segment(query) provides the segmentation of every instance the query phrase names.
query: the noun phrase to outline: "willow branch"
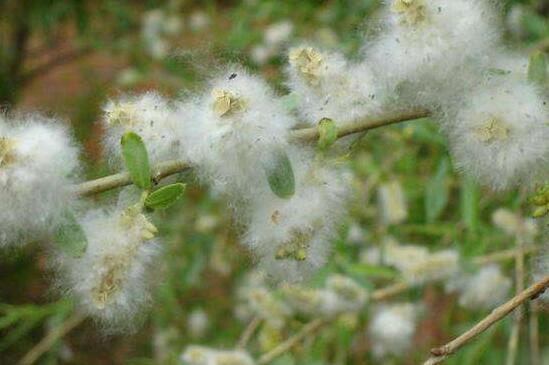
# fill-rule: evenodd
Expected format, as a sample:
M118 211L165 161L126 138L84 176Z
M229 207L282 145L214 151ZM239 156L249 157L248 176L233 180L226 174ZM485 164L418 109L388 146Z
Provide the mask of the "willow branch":
M549 286L549 275L542 279L523 291L507 302L493 310L490 314L470 329L455 339L445 345L431 350L432 357L425 362L424 365L434 365L442 362L451 355L471 341L524 303L528 301L536 298L544 292Z
M257 363L259 365L264 365L269 363L279 356L283 354L290 349L296 345L304 339L310 334L314 333L327 323L324 319L316 319L311 322L307 324L296 334L289 338L281 344L271 351L267 353L260 357Z
M86 315L80 312L76 312L59 327L53 330L26 354L19 363L19 365L32 365L46 352L57 343L57 341L63 337L86 319Z
M314 326L312 325L320 320L312 320L309 324L305 325L301 331L284 342L260 358L259 365L266 364L287 351L300 342L305 336L314 332L322 325ZM370 302L377 302L389 299L406 291L416 286L411 283L402 281L373 291L370 295ZM478 257L473 260L473 264L481 266L497 262L504 261L515 258L519 250L517 249L511 249ZM524 253L531 253L537 251L537 247L533 245L529 245L520 250ZM265 362L261 362L261 359L269 359ZM328 319L322 324L329 324ZM437 363L427 363L424 365L431 365Z
M429 116L429 113L425 110L415 110L386 116L379 116L371 118L366 118L345 124L338 128L338 139L355 133L365 132L377 128L407 121L422 118ZM83 197L89 196L132 184L131 178L128 173L124 172L82 183L76 186L75 191L76 195ZM174 160L160 163L153 168L153 179L156 181L161 179L184 171L191 167L187 162L180 160ZM314 127L291 131L290 139L294 142L311 142L318 139L318 129Z
M119 173L94 180L88 181L76 186L75 193L79 196L84 197L93 195L120 187L131 185L132 181L130 175L126 172ZM152 168L152 172L153 180L157 181L169 176L182 172L190 168L190 166L184 161L176 160L169 161L160 163Z
M256 317L252 319L250 323L247 326L241 336L238 342L237 348L241 348L241 349L245 348L251 339L253 335L259 327L260 326L262 322L261 318Z
M508 351L506 363L508 365L515 365L519 342L522 320L522 308L519 308L514 314L513 323L508 344ZM525 275L524 270L524 254L523 250L524 244L522 234L519 234L516 240L517 252L515 259L515 281L516 293L518 294L524 290L524 279Z

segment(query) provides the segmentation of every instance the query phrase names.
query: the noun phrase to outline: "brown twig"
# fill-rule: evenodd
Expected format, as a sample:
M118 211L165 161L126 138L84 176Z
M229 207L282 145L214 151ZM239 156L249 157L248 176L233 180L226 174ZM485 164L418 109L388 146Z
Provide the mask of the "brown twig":
M20 360L19 365L32 365L45 353L56 344L56 342L85 320L86 316L80 312L76 312L58 327L51 331Z
M307 337L309 335L315 332L328 322L322 319L315 319L309 323L304 326L298 333L288 339L271 351L267 353L260 357L257 363L259 365L264 365L269 363L279 356L283 354L290 349Z
M506 361L506 365L514 365L516 361L516 356L518 348L523 312L520 306L514 314L513 323L509 340L507 357ZM516 295L524 291L524 254L523 249L524 245L524 241L521 233L520 232L516 239L517 251L515 261L515 279Z
M548 275L508 301L495 309L487 316L470 329L445 345L435 348L431 350L432 357L425 362L424 365L434 365L442 362L451 355L474 339L493 325L505 317L514 310L525 302L536 298L544 292L549 286L549 275Z
M262 322L261 318L255 318L252 319L245 329L240 338L236 347L241 349L245 348L251 339L253 335L259 327L260 326Z
M373 291L370 295L370 302L376 302L386 300L402 293L414 287L413 283L405 282L399 282ZM496 262L508 260L514 258L517 254L517 249L513 249L500 252L498 252L475 258L472 262L476 265L481 266ZM285 341L285 342L274 349L269 354L275 352L276 356L271 355L268 357L270 361L287 351L299 342L294 340L292 336L292 341ZM537 248L533 246L526 246L528 249L528 253L535 252ZM284 345L285 351L281 352L278 348ZM292 343L292 346L287 346L288 342ZM310 325L315 322L313 321L308 324ZM436 359L440 361L442 359ZM429 364L435 364L434 362Z
M371 118L367 118L348 123L338 128L338 138L346 136L355 133L363 132L380 127L415 119L423 118L429 115L427 111L423 110L413 110L415 111L404 112L386 116L379 116ZM120 187L126 186L132 184L131 179L128 173L124 172L108 176L94 180L85 182L75 187L75 191L78 196L85 197L100 193ZM180 160L174 160L160 163L153 168L153 176L156 181L166 177L186 170L191 167L187 162ZM312 127L292 131L291 136L291 140L295 142L310 142L318 139L318 128Z

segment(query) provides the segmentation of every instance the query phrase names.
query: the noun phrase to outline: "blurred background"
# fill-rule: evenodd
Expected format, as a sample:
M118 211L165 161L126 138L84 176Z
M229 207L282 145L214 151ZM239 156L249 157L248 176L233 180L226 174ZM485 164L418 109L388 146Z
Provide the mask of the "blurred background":
M264 77L283 94L285 90L283 72L287 47L302 40L327 48L337 48L350 57L357 57L366 33L375 27L380 0L248 0L244 1L182 0L0 0L0 104L2 109L35 110L59 117L72 125L83 150L87 179L110 173L101 152L101 107L109 97L154 89L171 98L199 91L204 81L222 65L237 61ZM370 133L360 140L348 162L352 168L354 195L351 213L341 230L331 261L315 280L319 281L329 273L338 272L352 277L367 287L381 287L397 281L399 275L390 268L376 266L367 260L367 250L388 239L424 245L432 249L455 248L466 258L515 246L513 236L493 223L493 213L502 208L526 217L528 209L519 193L493 194L451 170L445 141L432 121L424 120L418 123L392 127ZM227 203L211 196L207 190L192 183L183 199L157 220L165 245L154 302L138 333L107 337L88 320L50 347L38 364L74 364L181 365L179 355L187 344L198 343L227 348L234 346L248 322L242 317L238 292L245 275L253 269L253 258L238 245L238 234L232 223ZM367 318L343 320L323 332L316 341L309 341L276 361L275 365L416 364L424 359L429 349L472 325L487 313L459 309L454 297L435 284L405 292L397 300L419 301L425 309L415 334L413 351L400 358L374 360L366 330ZM50 289L56 280L47 264L48 252L38 245L27 245L24 250L0 251L0 364L16 364L31 348L72 314L74 305ZM512 47L525 51L549 49L549 2L545 0L503 0L505 36ZM446 363L450 364L503 364L512 320L508 319ZM549 364L548 310L541 307L539 336L544 364ZM530 348L525 321L519 345L519 364L530 364ZM260 332L260 340L251 343L252 353L262 353L278 340ZM116 191L97 198L104 202L114 199ZM509 275L513 274L513 261L503 265ZM184 175L179 179L192 181L194 176Z

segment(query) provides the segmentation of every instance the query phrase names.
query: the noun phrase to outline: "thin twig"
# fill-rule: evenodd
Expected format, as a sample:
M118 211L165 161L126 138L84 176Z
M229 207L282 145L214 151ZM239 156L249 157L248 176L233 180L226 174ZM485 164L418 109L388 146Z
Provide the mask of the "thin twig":
M240 338L237 345L237 348L243 349L247 346L253 335L259 327L260 326L262 322L261 318L256 317L252 319L245 329Z
M327 323L324 319L316 319L311 322L307 324L296 334L286 340L271 351L261 356L257 363L259 365L264 365L269 363L279 356L283 354L307 337L309 335L315 332L320 329L323 325Z
M126 186L132 184L131 176L127 172L123 172L94 180L88 181L77 186L75 190L76 195L83 197L90 196L120 187ZM153 179L156 181L171 175L182 172L190 168L190 166L183 161L175 160L160 163L153 168Z
M407 282L398 282L387 287L376 290L371 293L370 297L372 301L381 301L387 299L404 292L411 288L413 285Z
M476 265L482 266L487 264L492 263L509 260L517 256L518 249L514 248L516 249L512 249L500 251L490 254L483 256L478 257L473 259L472 262ZM525 245L522 251L525 255L535 253L540 250L540 246L532 244L530 245Z
M506 365L514 365L516 361L516 356L518 349L523 312L520 306L514 314L513 322L508 344L508 350L506 362ZM524 245L524 241L521 233L520 232L516 239L517 251L515 261L515 280L516 294L521 293L524 289L524 254L523 249Z
M375 290L370 295L370 302L376 302L386 300L402 293L416 286L405 281L392 284L386 287ZM508 260L514 258L517 253L517 249L513 249L489 254L485 256L478 257L473 260L473 264L481 266L496 262ZM281 355L299 342L294 340L295 336L277 347L270 352L269 361L271 361L276 357ZM528 253L535 252L536 247L532 245L533 246L525 246L529 249ZM278 348L284 346L285 350L281 352ZM313 321L308 324L311 325L316 321ZM292 344L291 346L287 346L288 342ZM275 356L270 353L276 353L276 356ZM267 356L267 354L262 357L262 358Z
M502 305L493 310L490 314L470 329L455 339L445 345L431 350L432 357L423 364L425 365L434 365L442 362L451 355L506 316L518 307L527 301L536 298L544 292L549 286L549 275L548 275Z
M540 346L539 333L539 323L538 319L539 315L539 303L535 301L530 303L529 331L530 352L531 360L531 365L542 365L541 360Z
M76 312L58 327L51 331L20 360L19 365L32 365L44 354L57 343L57 341L63 337L73 329L85 320L86 316L81 312Z
M340 138L355 133L364 132L373 129L393 124L426 117L430 114L424 110L414 110L414 111L398 113L394 115L386 116L379 116L371 118L367 118L345 124L338 128L338 138ZM129 173L123 172L117 174L108 176L94 180L85 182L75 187L75 194L82 197L90 196L120 187L126 186L132 183ZM153 168L153 179L159 180L168 176L187 170L191 166L185 161L177 160L162 162ZM310 142L318 139L318 128L312 127L292 131L290 139L294 142Z

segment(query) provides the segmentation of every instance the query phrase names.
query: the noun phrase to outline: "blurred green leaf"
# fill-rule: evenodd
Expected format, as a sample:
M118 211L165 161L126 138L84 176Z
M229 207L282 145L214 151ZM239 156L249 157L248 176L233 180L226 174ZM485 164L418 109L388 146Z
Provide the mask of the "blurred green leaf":
M530 56L528 68L528 80L531 82L546 88L548 82L547 65L545 54L540 51L534 51Z
M287 154L283 151L277 151L272 165L266 168L266 173L269 185L274 194L281 198L287 199L292 197L295 192L295 178L291 162Z
M461 210L462 220L467 228L473 233L477 233L479 226L479 194L480 196L479 188L475 181L470 177L463 177L461 184Z
M182 195L185 190L185 184L179 183L168 185L153 192L146 198L145 202L145 206L152 209L164 209L168 207L177 201Z
M72 213L68 212L65 215L64 223L59 226L56 230L54 238L54 242L59 249L69 255L77 258L83 256L87 248L88 243L87 238L82 228Z
M132 132L128 132L121 139L122 152L125 164L126 167L135 185L142 189L146 190L151 188L151 175L148 154L145 146L140 136Z
M444 157L440 162L435 175L427 182L425 193L425 211L427 222L432 223L438 219L443 212L448 202L449 190L448 186L446 182L449 170L449 161Z

